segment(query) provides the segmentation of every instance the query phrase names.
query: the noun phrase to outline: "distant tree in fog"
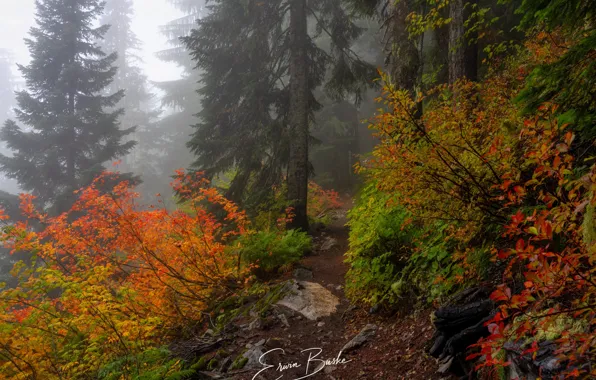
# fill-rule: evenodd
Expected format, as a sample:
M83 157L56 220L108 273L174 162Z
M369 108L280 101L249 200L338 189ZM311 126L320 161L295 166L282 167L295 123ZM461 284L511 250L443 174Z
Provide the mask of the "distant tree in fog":
M160 111L156 111L156 101L149 89L149 82L147 77L139 66L143 62L138 54L141 48L141 42L132 29L132 25L134 14L134 0L108 0L100 23L110 26L101 43L103 50L107 52L116 52L118 57L114 64L118 69L113 81L106 89L106 93L112 93L122 89L126 92L124 97L116 106L125 110L120 123L125 126L136 126L136 131L127 137L138 143L123 160L122 170L128 170L140 175L144 183L140 187L141 192L146 196L154 193L151 188L157 182L170 182L164 179L167 173L162 173L158 168L162 160L162 152L166 141L158 129L157 121Z
M196 91L197 82L201 79L202 72L193 69L194 65L189 54L180 38L188 35L198 19L205 15L205 0L167 0L184 14L181 18L170 21L161 27L161 31L168 40L170 47L157 53L158 58L166 62L174 63L182 69L182 75L180 79L153 83L162 91L161 106L168 110L168 114L161 119L159 123L160 135L164 140L163 156L160 167L165 175L172 175L174 170L188 167L192 160L192 155L186 145L192 132L191 125L196 122L195 114L201 110L200 98Z
M107 32L108 26L93 26L103 10L100 0L41 0L37 2L36 26L31 29L30 38L25 40L30 52L32 60L28 66L18 66L26 82L27 89L17 93L16 120L28 127L23 130L14 120L8 120L2 129L0 137L15 154L11 157L0 154L0 169L9 177L17 180L21 188L34 194L42 204L51 205L53 212L62 212L70 206L74 199L73 191L89 184L97 174L104 169L103 164L125 155L133 148L134 142L121 143L123 138L133 132L134 128L121 129L118 120L123 111L112 109L123 97L123 90L105 96L104 91L111 83L116 73L115 63L116 54L106 55L96 42Z

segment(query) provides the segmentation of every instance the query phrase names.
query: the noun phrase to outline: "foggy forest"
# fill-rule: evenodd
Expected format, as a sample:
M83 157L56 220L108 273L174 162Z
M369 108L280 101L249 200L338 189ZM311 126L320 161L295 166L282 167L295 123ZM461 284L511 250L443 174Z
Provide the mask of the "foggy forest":
M474 379L497 380L596 379L596 2L583 0L0 0L0 226L0 379L90 379L107 380L216 379L237 380Z

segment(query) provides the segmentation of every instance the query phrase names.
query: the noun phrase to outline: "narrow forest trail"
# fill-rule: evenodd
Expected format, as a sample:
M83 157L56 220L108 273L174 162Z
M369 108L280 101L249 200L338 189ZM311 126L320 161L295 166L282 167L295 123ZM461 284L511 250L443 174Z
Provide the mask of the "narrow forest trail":
M244 369L242 374L236 375L233 379L277 379L281 380L314 379L344 380L363 379L438 379L435 360L427 356L424 349L433 332L428 312L420 312L404 318L370 315L368 311L351 305L344 293L345 275L348 269L344 261L344 255L348 249L347 211L352 204L351 199L338 214L333 223L314 237L315 245L314 252L303 259L301 263L306 272L312 271L312 277L305 281L321 284L340 300L336 312L328 316L311 320L284 308L284 313L287 317L288 325L277 324L265 329L254 329L236 343L242 345L248 342L246 346L261 345L266 357L263 361L273 366L268 369L259 364ZM326 366L316 373L317 367L322 364L318 359L331 360L338 357L344 346L354 338L366 325L374 325L377 331L364 345L340 356L346 363ZM321 249L327 241L328 249Z

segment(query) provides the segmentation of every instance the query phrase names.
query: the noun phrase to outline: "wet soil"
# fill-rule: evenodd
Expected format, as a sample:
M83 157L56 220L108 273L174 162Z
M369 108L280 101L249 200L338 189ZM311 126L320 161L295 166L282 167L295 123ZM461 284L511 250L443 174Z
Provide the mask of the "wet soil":
M310 379L348 380L361 379L440 379L436 372L439 365L424 351L433 333L429 310L417 311L406 317L372 315L363 308L352 306L344 294L344 277L348 269L343 257L348 248L348 230L346 226L346 210L352 205L348 203L333 224L315 236L315 241L321 242L329 238L337 239L337 245L326 251L316 250L302 261L302 265L314 272L312 281L323 285L341 300L336 313L331 316L312 321L290 312L288 319L290 327L277 324L268 329L241 333L237 336L235 344L239 347L265 340L265 351L276 349L265 356L270 368L260 367L245 370L235 375L233 379L272 379L287 380ZM368 324L375 324L378 328L375 336L363 346L349 353L341 353L342 348ZM335 365L328 365L316 372L321 363L319 359L340 361ZM258 375L259 370L264 370Z

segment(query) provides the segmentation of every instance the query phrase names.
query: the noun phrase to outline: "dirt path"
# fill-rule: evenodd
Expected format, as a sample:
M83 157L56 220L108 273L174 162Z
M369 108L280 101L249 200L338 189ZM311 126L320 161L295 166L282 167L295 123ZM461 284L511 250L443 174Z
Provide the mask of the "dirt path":
M319 244L333 238L337 243L330 249L324 250L318 249L302 261L303 266L311 270L313 278L308 281L320 284L339 298L340 303L335 314L312 321L292 312L288 316L289 327L277 324L269 329L255 331L240 338L239 344L246 342L265 342L264 351L274 350L267 354L266 362L274 366L266 369L259 366L249 369L234 379L278 379L282 380L313 379L349 380L358 379L433 379L440 378L434 374L437 368L434 360L425 354L424 349L426 343L432 335L432 331L428 312L422 312L404 319L388 318L369 314L366 310L353 307L344 295L344 277L347 271L344 255L348 248L348 231L346 227L346 211L352 204L347 204L333 224L314 239ZM320 363L318 359L332 360L337 358L345 344L357 335L368 324L374 324L377 328L375 336L363 346L346 354L342 353L340 357L346 363L326 366L318 372L313 374ZM259 376L254 377L260 369L264 369Z

